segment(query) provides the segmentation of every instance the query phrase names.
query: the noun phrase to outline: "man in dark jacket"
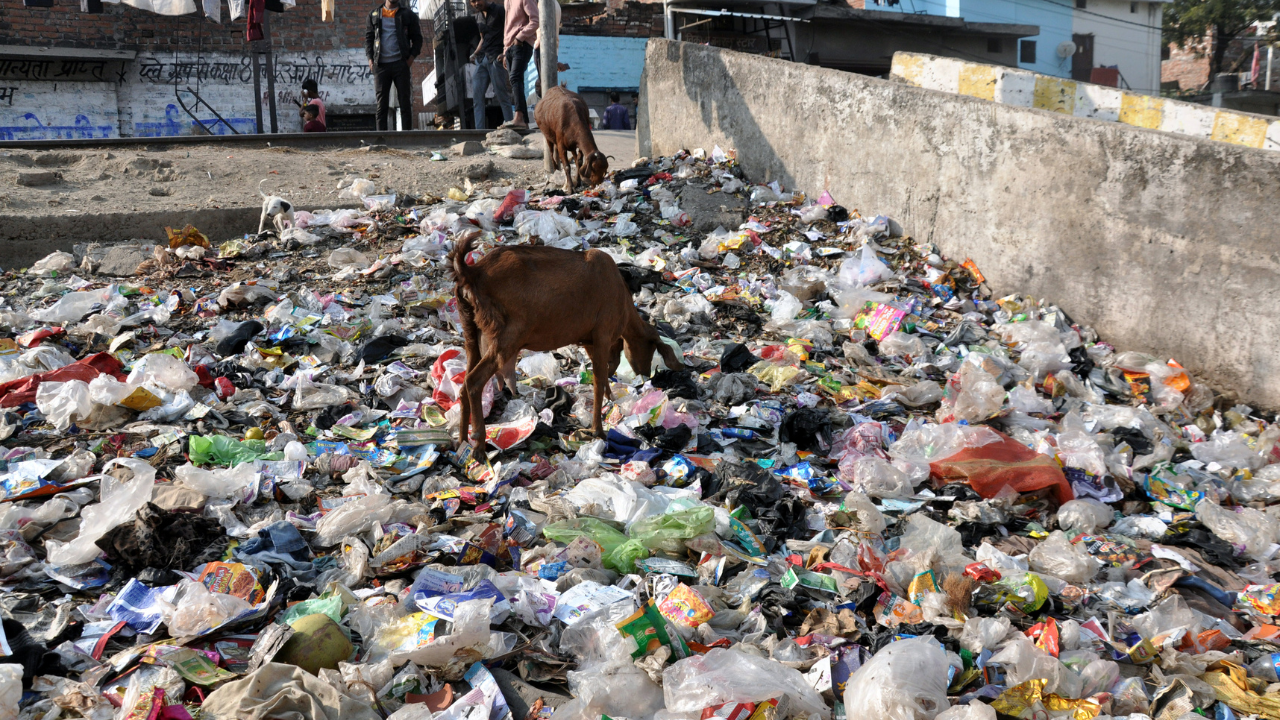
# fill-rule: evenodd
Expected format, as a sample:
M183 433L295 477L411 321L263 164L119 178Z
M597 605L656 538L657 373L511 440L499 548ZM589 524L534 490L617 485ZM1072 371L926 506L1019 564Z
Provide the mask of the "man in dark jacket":
M389 93L393 84L397 93L402 126L407 130L412 129L412 110L410 65L421 52L423 41L419 20L412 10L401 6L399 0L384 0L384 4L370 12L365 39L365 48L370 67L375 77L376 99L376 130L388 130Z

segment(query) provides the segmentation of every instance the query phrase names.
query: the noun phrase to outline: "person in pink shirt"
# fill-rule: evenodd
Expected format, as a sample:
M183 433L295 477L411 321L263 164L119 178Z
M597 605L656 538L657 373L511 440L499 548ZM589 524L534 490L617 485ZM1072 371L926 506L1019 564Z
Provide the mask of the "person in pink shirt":
M529 62L533 55L539 24L538 0L504 0L505 20L503 43L503 65L508 70L511 90L514 97L515 113L511 121L503 126L518 129L528 129L528 109L524 78Z
M317 81L313 78L308 78L303 81L302 86L303 106L300 110L300 116L303 116L303 108L307 105L315 105L318 109L318 121L323 125L327 125L325 106L323 101L318 94L318 86Z

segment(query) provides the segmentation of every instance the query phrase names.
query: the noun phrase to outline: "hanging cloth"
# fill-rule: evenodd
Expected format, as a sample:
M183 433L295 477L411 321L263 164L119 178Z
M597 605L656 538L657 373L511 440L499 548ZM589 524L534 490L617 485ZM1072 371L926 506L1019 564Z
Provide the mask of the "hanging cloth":
M247 24L246 39L251 42L264 39L264 35L262 25L265 13L265 0L247 0Z
M23 5L26 7L53 8L53 0L24 0Z
M230 13L230 20L233 21L240 19L245 13L245 0L228 0L228 5Z
M322 22L333 22L335 18L335 0L321 0L321 6Z
M81 12L91 14L100 14L104 12L102 0L81 0Z
M203 10L206 17L217 23L221 24L221 0L202 0Z

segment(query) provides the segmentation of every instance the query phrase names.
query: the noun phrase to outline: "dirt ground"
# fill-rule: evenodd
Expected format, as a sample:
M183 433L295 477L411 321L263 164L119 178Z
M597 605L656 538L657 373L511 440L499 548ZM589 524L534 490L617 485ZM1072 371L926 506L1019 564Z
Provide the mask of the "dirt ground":
M464 157L450 157L445 146L402 149L251 147L231 145L168 146L159 143L143 148L84 150L0 150L0 216L19 215L25 217L211 208L253 207L262 204L257 189L289 199L302 208L349 204L353 201L339 198L339 183L348 176L372 179L381 191L440 196L453 186L462 186L468 167L492 161L489 182L537 186L549 180L541 160L515 160L488 153ZM610 168L629 167L635 156L634 132L601 131L596 134L601 150L614 157ZM61 180L51 185L31 187L17 185L18 172L26 170L53 170L61 173ZM528 136L524 142L541 148L541 136ZM448 160L431 161L433 152L438 152Z

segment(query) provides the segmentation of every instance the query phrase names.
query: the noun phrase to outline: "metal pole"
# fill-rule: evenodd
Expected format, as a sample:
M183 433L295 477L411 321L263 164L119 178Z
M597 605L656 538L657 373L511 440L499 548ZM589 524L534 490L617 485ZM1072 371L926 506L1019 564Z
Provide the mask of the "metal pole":
M261 93L261 66L257 49L252 42L250 48L252 64L256 119L256 133L261 135L264 131L263 126L262 98Z
M1268 51L1266 81L1265 89L1269 91L1271 86L1272 78L1272 66L1274 54L1274 46L1269 46Z
M541 57L540 82L543 98L551 88L558 86L558 28L556 22L557 0L539 0L540 27L542 31L542 35L540 47Z
M667 40L675 40L674 21L674 17L669 3L664 3L664 35Z
M278 125L277 110L274 80L274 65L273 60L269 16L270 12L263 12L263 23L264 41L266 49L265 58L267 77L268 98L271 130L272 134L279 133Z

